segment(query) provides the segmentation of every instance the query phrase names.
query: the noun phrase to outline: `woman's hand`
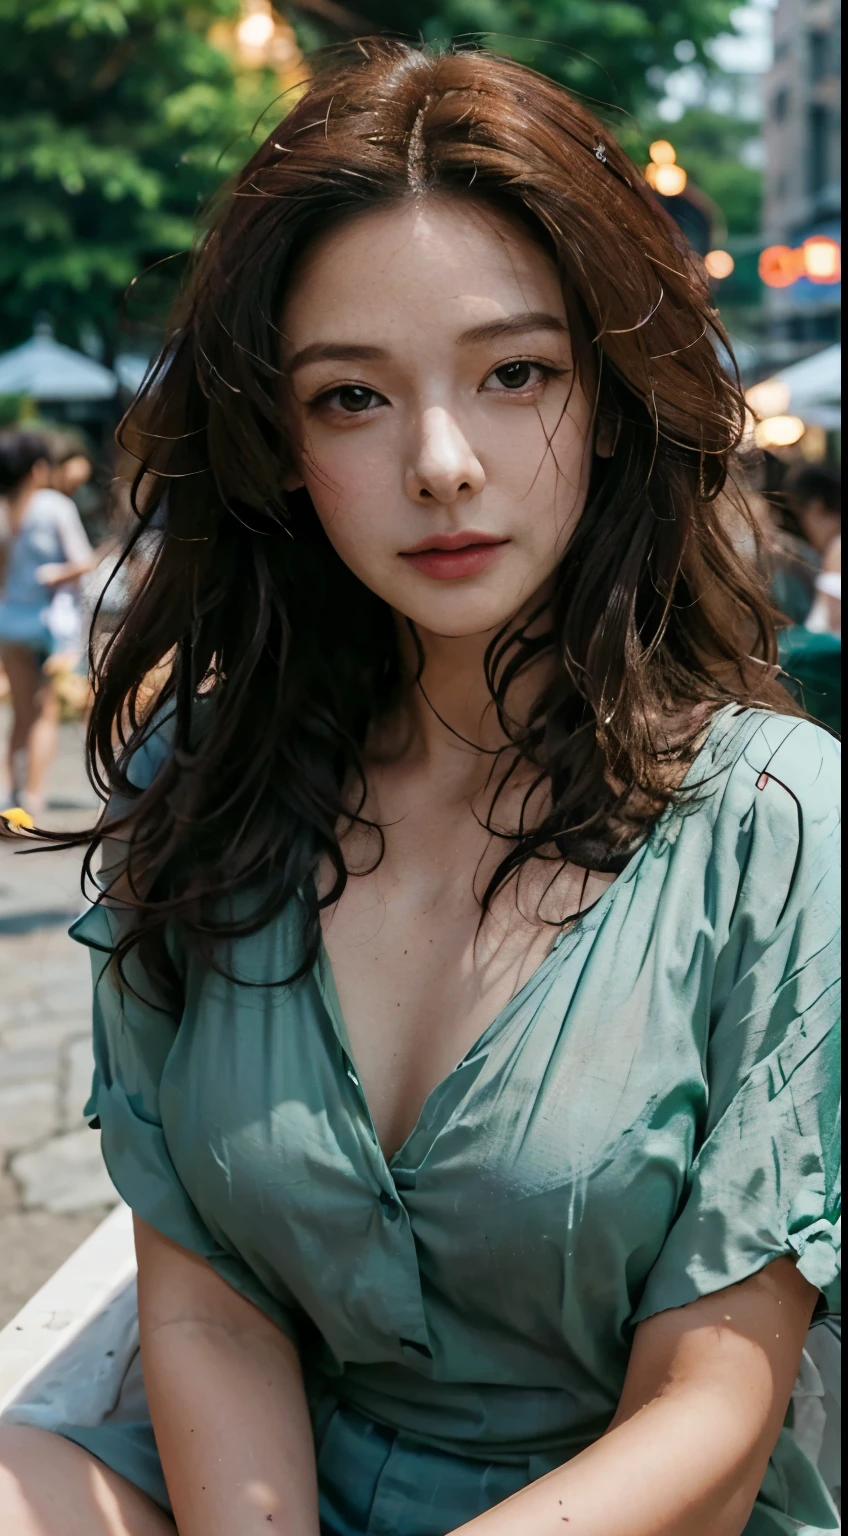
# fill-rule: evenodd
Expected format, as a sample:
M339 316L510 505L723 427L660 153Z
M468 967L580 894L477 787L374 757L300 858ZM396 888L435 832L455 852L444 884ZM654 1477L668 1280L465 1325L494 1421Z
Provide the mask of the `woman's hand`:
M297 1352L290 1339L215 1273L205 1260L176 1245L136 1217L135 1226L142 1363L151 1416L179 1536L319 1536L316 1475L312 1433Z
M637 1330L620 1407L606 1435L569 1463L460 1529L465 1536L626 1536L740 1536L746 1527L786 1412L817 1294L788 1258L779 1259L745 1282L644 1321Z

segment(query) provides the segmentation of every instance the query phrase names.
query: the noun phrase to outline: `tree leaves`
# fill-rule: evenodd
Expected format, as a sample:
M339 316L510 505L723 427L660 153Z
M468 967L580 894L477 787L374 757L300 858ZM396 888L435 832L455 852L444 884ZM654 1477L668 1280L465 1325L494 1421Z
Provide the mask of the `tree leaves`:
M278 89L276 77L255 72L240 75L235 62L208 39L212 24L238 15L238 0L69 0L0 0L0 226L5 236L0 263L0 351L26 340L40 311L51 314L59 337L74 346L94 327L108 356L114 353L120 325L138 315L149 321L141 279L127 311L124 296L134 277L150 269L156 321L171 298L181 263L166 259L190 245L197 212L228 170L251 153L251 126Z
M649 82L648 71L664 72L678 68L673 49L683 38L694 43L697 58L707 64L704 44L729 27L737 0L609 0L358 0L357 8L378 28L435 42L453 39L481 40L547 74L620 117L648 106L657 93Z
M159 323L182 263L167 259L190 244L196 213L227 173L239 166L282 110L277 77L244 71L210 36L214 24L238 17L237 0L0 0L0 229L9 234L0 263L0 351L28 338L37 313L50 312L61 339L78 346L81 331L97 329L109 356L117 344L119 327L140 314ZM561 81L593 103L632 148L639 136L632 114L648 115L667 71L677 66L673 48L683 38L691 41L704 64L704 44L728 26L735 0L358 0L341 9L302 0L302 10L278 0L279 8L303 17L302 46L344 35L325 18L354 11L375 28L431 41L482 40ZM746 188L744 167L724 178L730 196L741 202ZM128 309L123 303L128 282L149 270L155 275L135 284Z

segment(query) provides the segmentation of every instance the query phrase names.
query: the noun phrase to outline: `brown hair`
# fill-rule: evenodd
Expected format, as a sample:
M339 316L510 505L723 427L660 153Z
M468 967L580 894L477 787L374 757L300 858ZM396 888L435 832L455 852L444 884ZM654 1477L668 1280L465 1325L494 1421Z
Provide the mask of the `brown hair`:
M278 320L289 274L317 237L355 212L432 194L478 198L525 222L560 267L583 376L592 378L597 417L615 437L612 459L596 459L585 511L564 554L544 635L531 626L500 636L487 653L488 684L505 723L509 681L540 651L554 659L553 676L526 725L508 724L514 745L550 793L543 823L518 828L483 902L534 854L603 869L617 869L678 791L680 772L709 713L728 700L793 709L775 679L776 645L767 598L727 530L728 471L744 430L744 399L719 357L726 342L701 266L606 128L562 88L516 63L482 51L436 52L376 39L322 71L224 195L200 249L161 358L123 424L121 441L140 458L141 527L156 518L166 529L152 573L99 663L89 745L103 788L129 795L129 889L138 905L137 924L128 939L162 961L165 923L173 916L195 937L253 931L300 892L307 915L304 967L317 947L319 905L313 877L319 857L330 856L337 879L325 902L337 900L347 879L336 830L351 774L365 790L361 752L369 722L398 705L407 687L389 611L337 559L303 490L285 494L296 452L287 427ZM174 715L175 750L142 793L127 779L127 764L164 714ZM170 652L176 656L152 717L137 706L144 678ZM220 898L252 892L238 919Z

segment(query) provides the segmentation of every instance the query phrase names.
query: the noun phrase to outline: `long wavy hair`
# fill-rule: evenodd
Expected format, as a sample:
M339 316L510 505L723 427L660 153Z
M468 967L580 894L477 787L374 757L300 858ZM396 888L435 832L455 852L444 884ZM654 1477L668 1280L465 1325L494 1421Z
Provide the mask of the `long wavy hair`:
M389 40L366 40L321 71L221 198L198 249L160 357L121 426L119 440L140 462L134 490L138 532L161 527L158 552L119 629L97 659L88 741L91 772L101 793L118 797L89 838L88 867L109 823L126 845L122 898L135 912L118 954L139 943L145 964L167 979L166 933L171 923L214 956L223 937L256 931L300 895L305 923L301 973L315 959L322 907L339 899L348 878L338 829L365 804L364 746L370 726L397 710L416 682L403 667L391 611L334 554L305 491L285 492L298 474L278 325L289 276L317 238L356 213L435 195L476 199L520 220L557 263L577 349L577 367L614 446L611 459L596 458L584 512L562 557L544 624L509 625L487 648L486 681L509 741L509 763L522 762L547 793L543 815L520 815L482 900L482 907L535 856L598 870L618 870L672 800L706 718L728 700L792 710L778 681L772 612L756 575L736 550L729 495L746 413L737 378L728 376L726 342L701 266L606 127L562 88L514 62L476 49L437 53ZM174 745L150 784L137 788L128 773L134 754L167 717ZM507 696L516 676L544 657L546 679L527 720L513 720ZM319 899L316 871L320 860L332 869L332 887ZM510 769L493 770L493 801Z

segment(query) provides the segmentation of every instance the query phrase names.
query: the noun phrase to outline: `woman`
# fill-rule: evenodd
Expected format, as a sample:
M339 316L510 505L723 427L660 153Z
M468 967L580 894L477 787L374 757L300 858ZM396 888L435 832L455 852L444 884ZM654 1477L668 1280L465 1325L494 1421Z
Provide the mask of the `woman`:
M711 346L719 327L699 275L633 168L591 115L548 81L482 52L446 56L377 41L318 79L245 170L204 245L164 358L126 426L146 476L143 524L165 511L168 529L153 570L102 662L90 738L110 790L99 901L74 928L95 959L96 1115L110 1172L136 1214L141 1348L150 1420L6 1433L6 1504L20 1533L179 1535L466 1536L722 1536L836 1529L836 1513L815 1472L781 1430L809 1321L834 1299L834 746L778 690L769 611L715 510L745 413ZM170 652L176 660L155 713L138 720L133 700L144 676Z
M0 433L0 493L6 513L0 524L4 574L0 578L0 661L8 677L14 718L7 748L11 794L30 814L41 815L45 805L45 780L56 750L59 714L58 702L45 667L55 650L71 648L76 638L69 625L74 623L73 587L79 576L90 567L91 547L72 499L51 487L52 468L48 444L39 434L11 428Z
M789 473L779 507L787 527L773 541L770 582L771 595L776 607L792 621L779 635L779 654L787 685L812 716L835 731L841 731L842 696L841 675L841 491L840 476L826 466L798 465Z

